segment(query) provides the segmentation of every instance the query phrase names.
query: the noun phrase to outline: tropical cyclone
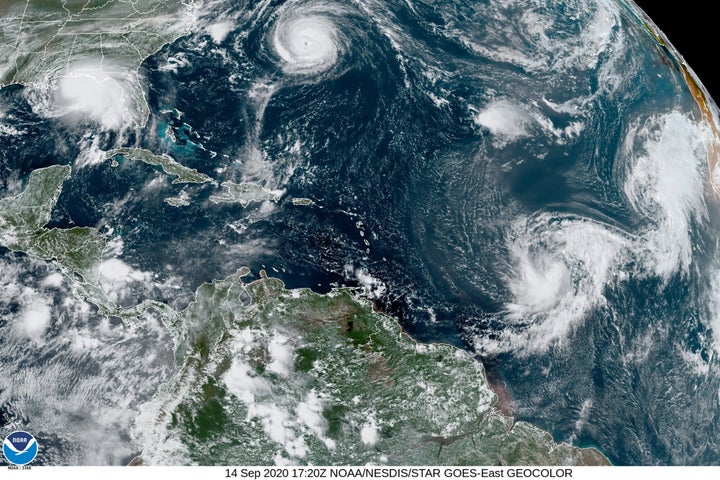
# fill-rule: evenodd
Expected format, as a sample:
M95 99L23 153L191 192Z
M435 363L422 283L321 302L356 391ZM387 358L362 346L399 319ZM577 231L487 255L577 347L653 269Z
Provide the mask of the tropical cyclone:
M496 400L485 379L483 366L467 353L448 345L415 343L392 318L376 312L352 290L337 289L323 296L304 289L287 290L281 281L260 274L261 279L245 284L249 268L240 268L234 275L199 286L193 303L179 313L159 302L148 302L131 311L115 308L100 294L94 281L77 283L75 294L96 305L102 313L120 315L129 323L141 323L146 313L158 316L173 335L177 372L153 400L146 404L135 428L136 440L143 449L142 461L150 464L177 463L220 464L228 463L269 464L286 461L332 464L365 463L406 464L607 464L607 460L596 450L555 443L549 434L522 421L517 423L494 408ZM54 166L33 171L22 194L0 200L0 243L9 248L58 263L71 281L76 274L91 277L106 241L93 227L64 230L44 227L72 169L66 166ZM66 233L47 245L40 240L52 232Z
M121 120L129 120L137 125L145 124L148 113L144 91L138 75L138 68L145 59L164 45L187 33L192 25L195 11L201 2L194 0L143 0L132 2L113 0L68 0L43 1L28 0L12 2L0 2L0 88L9 84L22 84L53 89L59 86L59 93L66 105L57 113L78 110L98 116L102 115L92 103L117 102L118 116L105 118L104 126L112 128L122 126Z
M715 195L720 195L720 144L718 140L720 136L720 124L717 109L709 94L698 78L679 53L675 51L663 34L649 19L645 19L644 24L646 29L659 45L669 53L668 57L675 61L677 69L682 73L689 90L698 106L700 120L706 125L711 133L707 141L707 159L709 175L708 182Z
M341 45L338 33L332 19L323 13L337 7L322 4L314 5L301 4L296 6L291 4L287 11L283 12L273 30L272 43L273 48L282 61L284 71L291 74L315 74L320 73L332 67L336 63Z
M597 446L616 464L705 464L717 462L720 313L718 202L709 182L716 170L716 105L659 30L653 37L632 2L313 0L207 0L191 34L161 48L135 69L149 48L130 58L135 41L157 42L167 24L192 26L192 8L142 1L0 0L0 58L7 61L0 105L0 198L0 275L5 279L0 297L3 377L0 416L17 418L17 426L55 438L53 463L125 464L141 451L145 463L205 462L245 448L260 461L314 462L313 455L368 454L409 433L390 436L383 394L393 389L392 400L421 388L375 351L356 318L335 336L337 347L320 367L355 368L316 379L313 356L324 343L301 328L286 332L305 300L300 289L257 300L234 270L243 265L272 272L290 288L309 287L337 297L311 297L321 304L326 330L346 318L333 287L364 285L359 310L369 314L368 294L420 341L451 343L481 357L501 400L491 407L553 432L556 441ZM423 428L418 441L388 446L380 455L419 444L420 463L434 462L483 439L482 428L461 430L445 419L440 428ZM517 421L502 446L510 462L550 462L511 454L513 437L524 455L552 442L548 434ZM329 397L327 382L348 389L361 377L379 381L378 395ZM169 425L157 414L135 423L139 410L161 386L174 394L162 410ZM134 22L113 47L105 12L127 8L118 28ZM227 339L199 335L219 314ZM144 90L151 113L145 128L130 128L140 123ZM277 303L270 322L255 317L269 302ZM208 292L203 282L228 286L227 294ZM90 411L80 425L69 412ZM414 402L400 413L428 411ZM224 444L238 430L246 441ZM440 419L424 414L416 425ZM454 396L468 399L477 386ZM31 193L44 184L43 197Z

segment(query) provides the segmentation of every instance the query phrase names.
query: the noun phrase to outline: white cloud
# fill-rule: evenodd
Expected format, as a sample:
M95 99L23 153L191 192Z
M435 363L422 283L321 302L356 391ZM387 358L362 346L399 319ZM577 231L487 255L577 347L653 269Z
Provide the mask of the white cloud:
M51 311L49 305L39 298L35 298L25 307L19 320L18 326L21 333L25 336L36 341L41 342L49 326L51 318Z
M79 143L80 151L75 161L75 165L80 168L88 166L92 166L100 164L106 161L105 152L99 145L100 137L88 131Z
M151 284L152 276L149 272L144 272L133 268L118 258L111 258L102 261L99 268L100 277L99 279L101 288L112 302L116 302L126 297L131 291L131 284L136 283L140 283L146 285Z
M62 274L56 272L51 274L44 278L41 282L41 286L48 288L57 288L61 286L63 282L63 278Z
M62 77L59 82L57 101L59 106L64 108L66 113L75 112L85 114L107 129L118 129L130 121L129 100L125 90L117 80L107 73L97 70L84 70Z
M168 58L166 63L158 67L158 70L164 72L171 72L177 74L179 68L184 68L189 66L190 62L187 57L183 52L179 52L179 53L175 55Z
M501 137L506 140L513 140L529 135L528 126L533 120L529 113L521 107L510 102L501 100L492 102L483 110L476 115L474 119L477 124L486 128L493 134Z
M298 419L308 427L320 440L324 442L327 448L331 450L336 448L335 441L325 436L327 428L327 421L322 413L325 406L323 400L318 396L314 390L308 392L304 401L299 403L296 409Z
M102 262L100 268L100 273L103 278L111 282L124 282L128 280L133 271L133 269L123 261L116 258L112 258Z
M376 445L379 440L379 435L378 428L376 420L374 416L370 415L361 430L361 439L364 444L371 446Z
M621 159L627 163L627 172L624 185L624 192L631 206L635 211L651 220L656 226L644 234L643 246L646 251L644 255L647 268L666 280L677 271L688 272L692 259L694 246L692 236L693 222L708 216L704 195L707 178L706 166L708 133L702 125L696 123L689 117L677 112L638 121L628 132Z
M219 44L223 42L233 27L233 24L230 22L219 22L208 27L208 32L215 42Z
M269 370L286 378L292 372L295 357L292 345L290 342L289 338L282 334L276 334L271 340L268 345L268 351L271 357L271 361L268 366Z

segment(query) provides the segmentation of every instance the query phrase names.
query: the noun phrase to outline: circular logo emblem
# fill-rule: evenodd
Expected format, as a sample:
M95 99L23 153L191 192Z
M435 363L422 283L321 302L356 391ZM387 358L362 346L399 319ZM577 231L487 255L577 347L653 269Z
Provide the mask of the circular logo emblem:
M8 462L13 465L22 466L26 465L33 461L37 455L38 451L38 445L34 437L29 433L22 431L15 431L6 437L3 443L3 453Z

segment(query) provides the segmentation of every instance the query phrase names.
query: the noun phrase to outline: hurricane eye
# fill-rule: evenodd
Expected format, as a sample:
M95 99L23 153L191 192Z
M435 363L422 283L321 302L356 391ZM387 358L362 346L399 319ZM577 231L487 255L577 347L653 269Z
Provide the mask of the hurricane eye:
M339 57L342 53L343 45L336 25L332 17L319 12L308 11L299 7L281 12L270 34L269 43L279 60L283 71L288 74L297 75L313 75L325 72L337 64Z

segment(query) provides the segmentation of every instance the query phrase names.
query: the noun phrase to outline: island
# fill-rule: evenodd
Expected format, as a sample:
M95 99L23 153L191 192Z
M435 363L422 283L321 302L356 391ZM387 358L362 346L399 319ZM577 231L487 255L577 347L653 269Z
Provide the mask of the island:
M124 147L111 150L105 153L105 159L113 159L119 156L131 160L141 161L149 165L158 166L168 175L176 177L172 182L173 184L190 183L202 183L213 182L213 179L207 175L199 172L195 169L184 166L167 154L161 154L159 155L145 149Z
M209 465L262 465L285 464L353 465L606 465L610 462L598 451L555 442L550 434L502 413L487 381L483 365L468 352L450 345L418 343L405 333L395 319L376 311L360 289L337 288L323 295L307 289L286 289L283 283L261 271L258 280L246 282L252 271L244 266L230 276L200 285L191 303L180 312L159 301L147 301L130 309L116 305L100 290L95 276L106 238L92 226L63 229L45 227L72 167L57 165L32 171L21 194L0 199L0 245L58 264L73 287L73 294L96 306L100 314L119 317L129 329L151 315L156 316L167 329L175 344L175 372L153 397L142 405L137 419L127 419L141 454L132 464Z
M250 203L257 202L270 201L277 202L285 192L284 190L271 190L257 184L248 182L237 183L227 181L220 184L225 190L219 194L210 196L210 201L214 203L238 203L246 208Z

